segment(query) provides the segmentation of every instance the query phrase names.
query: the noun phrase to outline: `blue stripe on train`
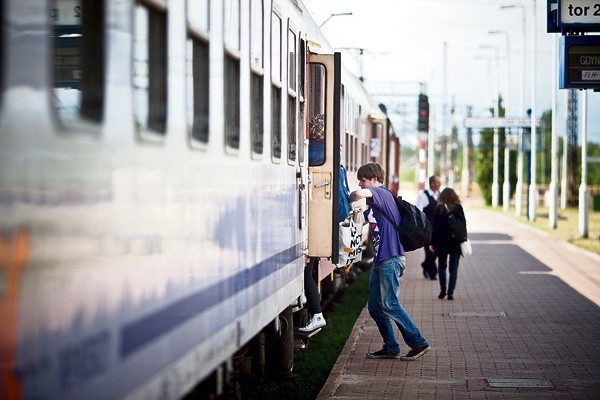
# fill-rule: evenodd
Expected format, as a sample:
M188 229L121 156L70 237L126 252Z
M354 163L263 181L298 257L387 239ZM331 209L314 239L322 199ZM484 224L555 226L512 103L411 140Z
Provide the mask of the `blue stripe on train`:
M145 345L213 306L223 301L271 274L281 269L296 259L301 255L301 247L299 243L266 259L249 269L243 271L225 280L194 294L139 320L125 325L121 332L121 344L120 355L123 359L135 352Z

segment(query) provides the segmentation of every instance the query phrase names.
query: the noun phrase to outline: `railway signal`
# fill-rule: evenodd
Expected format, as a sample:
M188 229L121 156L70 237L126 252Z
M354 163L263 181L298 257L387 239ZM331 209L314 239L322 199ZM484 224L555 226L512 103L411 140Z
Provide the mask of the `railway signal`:
M419 94L418 103L418 132L428 132L429 128L429 104L427 95L423 94Z

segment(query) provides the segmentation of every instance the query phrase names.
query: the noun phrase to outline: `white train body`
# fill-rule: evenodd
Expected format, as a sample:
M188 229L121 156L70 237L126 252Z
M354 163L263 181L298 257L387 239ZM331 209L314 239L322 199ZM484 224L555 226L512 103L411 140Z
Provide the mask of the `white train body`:
M2 93L0 119L0 295L2 362L0 394L12 399L178 399L222 365L290 306L302 307L304 255L311 255L307 212L316 193L308 163L307 117L310 88L297 86L311 52L332 53L302 5L293 1L215 1L153 0L134 2L119 0L98 1L94 11L103 13L100 26L82 30L84 38L96 29L104 36L99 48L73 59L72 80L57 84L57 59L72 45L68 29L91 23L89 18L68 14L82 4L74 0L9 0L3 4ZM346 129L346 138L354 138L350 177L367 153L372 120L384 120L356 79L344 75L345 91L362 114L353 117L355 130ZM282 20L281 73L271 71L273 14ZM252 135L253 95L261 94L262 152L254 151ZM195 67L193 53L197 44L208 56L198 76L208 76L207 87L190 85ZM264 17L259 36L252 31L250 21L256 5ZM201 101L204 119L195 117L195 89L209 95ZM256 65L251 40L262 39L262 65ZM294 32L296 65L289 64L289 32ZM163 25L166 41L154 46L157 19ZM239 33L237 48L228 48L230 30ZM279 124L279 143L274 144L272 124ZM227 82L231 71L239 77L232 89ZM273 91L279 90L279 108L273 108ZM260 92L253 91L252 79L261 78ZM136 34L149 40L144 50ZM332 271L324 264L322 278Z

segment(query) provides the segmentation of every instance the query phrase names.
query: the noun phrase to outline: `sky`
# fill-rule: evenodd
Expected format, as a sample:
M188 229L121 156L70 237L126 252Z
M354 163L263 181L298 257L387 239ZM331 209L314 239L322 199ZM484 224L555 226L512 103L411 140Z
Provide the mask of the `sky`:
M409 133L415 129L417 96L423 82L426 94L430 97L432 125L436 134L449 130L454 120L461 130L467 106L471 106L475 116L487 117L498 87L507 104L509 116L522 116L532 104L532 86L531 77L535 75L535 106L537 117L552 107L554 33L546 33L546 1L536 0L536 67L534 75L532 65L533 0L415 0L409 1L387 0L303 0L317 24L323 23L331 14L351 12L353 15L332 17L322 26L322 31L335 48L365 49L361 58L356 50L341 50L343 62L359 76L361 62L366 85L376 85L380 81L401 82L400 91L409 107L414 104L414 117L407 108L407 121L393 120L395 125L405 124L400 131ZM587 131L588 141L600 143L600 93L587 90ZM562 137L566 129L566 90L557 89L557 133ZM526 11L526 32L523 36L523 8L501 9L500 5L523 5ZM521 69L524 41L526 54L524 86ZM454 119L448 115L444 124L443 109L449 111L453 104L455 113ZM488 34L490 30L504 31L508 34ZM519 108L523 90L525 107ZM578 91L581 105L584 91ZM510 51L507 58L507 35Z

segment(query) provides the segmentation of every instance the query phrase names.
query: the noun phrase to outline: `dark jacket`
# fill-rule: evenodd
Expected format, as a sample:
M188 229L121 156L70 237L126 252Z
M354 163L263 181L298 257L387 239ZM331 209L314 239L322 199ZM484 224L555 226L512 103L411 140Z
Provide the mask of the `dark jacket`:
M439 204L436 208L433 219L432 228L433 228L432 233L431 245L435 248L436 252L442 251L447 253L460 252L460 244L452 244L449 242L447 226L448 216L448 212L445 206ZM462 206L457 203L452 212L455 216L464 220L465 218L464 212Z

